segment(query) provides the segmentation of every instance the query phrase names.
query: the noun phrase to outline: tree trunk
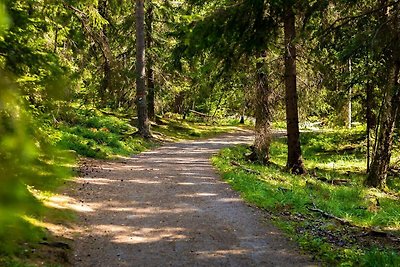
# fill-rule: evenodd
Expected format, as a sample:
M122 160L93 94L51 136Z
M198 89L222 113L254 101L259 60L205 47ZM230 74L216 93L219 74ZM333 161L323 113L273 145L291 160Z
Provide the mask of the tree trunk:
M155 97L155 82L153 64L153 60L152 56L148 56L147 58L147 62L146 66L147 70L147 90L148 88L147 103L148 115L149 119L154 120L155 114L155 103L154 105ZM147 28L146 43L148 49L152 47L153 45L153 7L150 3L146 13L146 24Z
M174 102L174 108L173 106L174 113L182 114L184 111L184 107L185 93L183 90L175 95ZM194 107L193 108L194 110Z
M382 117L376 150L374 156L369 173L365 182L367 186L375 187L381 189L386 189L386 183L387 173L389 167L393 142L393 134L396 120L400 104L400 95L398 79L399 78L400 62L396 61L394 67L392 79L392 83L387 94L385 108L383 112Z
M379 131L377 138L377 144L375 148L374 155L367 178L364 183L368 186L375 187L379 189L386 189L386 183L387 173L389 168L393 143L393 134L400 105L400 88L399 84L400 58L400 54L399 45L400 41L399 16L399 6L395 6L392 10L388 11L387 7L382 8L382 18L388 21L392 21L385 30L394 37L391 43L391 54L387 55L390 60L391 67L388 86L387 85L386 96L381 116Z
M145 71L145 48L144 17L144 0L136 0L136 15L135 13L136 21L136 101L138 120L138 131L140 135L145 138L151 137L148 116L147 109L145 80L146 76Z
M366 127L367 135L367 172L368 174L370 169L371 145L371 140L372 118L372 86L371 82L368 82L366 86L366 117L367 123Z
M352 90L352 86L351 84L349 88L348 103L347 124L347 128L350 129L351 129L352 125ZM348 64L348 69L350 77L352 76L352 63L351 59L349 59Z
M292 173L299 174L305 173L305 168L303 163L300 142L298 111L298 101L296 79L296 48L294 42L296 33L295 24L295 14L290 6L286 6L284 18L284 23L285 63L285 87L286 113L288 149L287 167Z
M257 71L257 83L256 88L255 111L256 122L255 125L255 142L254 144L257 161L263 164L267 164L269 160L269 150L272 138L271 126L272 120L272 91L268 83L268 77L263 68L265 66L266 52L261 54L262 61L258 61L256 65Z

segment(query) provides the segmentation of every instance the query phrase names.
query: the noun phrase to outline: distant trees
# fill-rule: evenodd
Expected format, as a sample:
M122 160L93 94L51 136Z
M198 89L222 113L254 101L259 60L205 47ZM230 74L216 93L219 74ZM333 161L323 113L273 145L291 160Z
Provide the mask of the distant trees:
M201 44L195 44L190 48L209 52L216 56L229 62L230 68L241 61L226 60L227 54L231 58L251 57L268 54L268 48L277 44L281 39L280 33L283 28L284 34L284 44L281 49L284 55L285 69L284 81L286 90L286 113L288 140L288 157L287 166L292 172L300 174L305 172L304 165L302 161L301 153L298 116L296 74L296 53L295 40L296 36L295 13L291 4L283 4L278 1L269 4L264 1L244 1L236 5L231 6L222 4L220 8L211 10L206 18L196 22L190 37L193 43L197 41ZM258 161L266 164L269 158L269 143L271 142L273 111L274 104L272 100L273 91L268 82L268 73L264 72L266 56L262 56L256 66L257 72L255 87L253 112L256 118L255 141L255 150Z
M336 90L332 102L340 103L337 93L344 95L348 88L353 88L353 99L358 99L362 101L362 117L358 118L367 121L367 169L368 173L365 181L366 185L382 189L386 188L386 179L389 167L393 142L393 136L397 120L398 109L400 101L398 90L399 34L399 5L397 1L386 0L380 1L379 0L359 3L343 2L332 4L325 11L320 20L322 27L318 30L319 46L318 56L327 62L327 69L323 73L325 87L332 92ZM348 70L348 66L350 59L352 70L351 76ZM375 145L371 144L370 137L375 138ZM370 165L370 150L372 146L372 161ZM372 129L376 125L376 130Z
M287 168L294 173L305 173L300 142L299 120L324 118L326 123L344 124L351 89L353 119L367 121L368 141L368 168L367 185L384 189L398 118L399 88L399 2L394 0L348 1L293 1L267 0L219 1L214 0L162 1L131 1L102 0L98 1L36 2L19 0L4 2L12 23L0 40L0 67L15 76L22 90L23 97L37 114L49 111L55 122L65 108L73 104L88 105L123 114L138 115L138 130L143 137L150 137L149 119L154 119L156 112L177 112L183 113L189 109L195 109L214 117L244 112L256 118L255 135L255 150L258 162L268 163L273 120L278 117L287 122L288 147ZM58 83L61 90L46 90ZM58 92L68 98L59 98ZM350 60L352 72L348 72Z

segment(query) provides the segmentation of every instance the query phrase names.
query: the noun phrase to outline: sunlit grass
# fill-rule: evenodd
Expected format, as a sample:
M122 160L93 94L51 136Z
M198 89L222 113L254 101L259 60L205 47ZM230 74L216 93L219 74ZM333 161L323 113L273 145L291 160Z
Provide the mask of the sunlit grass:
M106 158L114 158L120 156L128 156L139 153L159 145L166 141L175 141L210 137L237 129L234 122L218 124L214 122L196 122L189 120L183 120L176 116L156 119L158 123L153 123L151 128L154 138L145 140L135 135L137 129L134 125L135 121L125 114L117 114L86 107L78 107L73 104L61 112L56 117L44 118L38 125L38 129L46 138L45 142L49 144L48 150L44 150L25 166L21 166L22 176L30 176L29 183L11 183L18 187L13 191L18 191L25 201L19 213L12 211L15 203L10 200L10 207L6 209L1 202L0 209L0 266L29 266L32 254L23 252L35 249L41 241L51 239L59 239L51 229L58 229L59 225L75 219L73 211L78 207L68 202L64 197L57 196L57 189L74 176L73 170L79 157Z
M224 122L220 123L214 122L194 122L190 120L183 120L177 116L159 117L156 119L156 123L152 123L151 128L154 138L149 140L145 140L135 135L137 129L135 126L135 121L125 114L108 114L95 109L78 109L72 107L60 115L60 119L56 125L48 125L44 128L53 143L64 149L74 151L79 155L94 158L111 158L119 156L128 156L142 152L158 145L164 141L175 141L210 137L218 134L232 131L236 129L237 122Z
M246 146L240 146L223 149L218 156L214 157L213 161L224 177L236 190L240 191L245 199L270 212L277 223L291 235L295 237L304 249L311 251L330 264L382 266L382 261L400 263L400 255L392 252L392 248L380 247L373 251L373 247L358 246L355 242L346 242L346 237L352 240L355 238L346 232L340 232L343 227L334 220L321 218L320 214L310 211L314 207L345 220L358 229L374 229L396 233L400 232L400 206L399 197L396 190L389 192L385 192L363 187L366 166L363 142L363 133L361 129L355 129L303 134L302 139L304 160L309 174L302 176L291 175L285 171L286 155L286 138L279 138L274 141L271 147L271 157L273 164L269 166L263 166L247 162L243 156L250 151ZM330 242L323 236L319 237L317 231L312 229L323 229L318 231L332 232L344 241L348 246L339 246ZM261 175L251 174L229 163L233 160L238 162L244 167L259 171ZM345 185L337 185L332 182L339 179L345 181ZM302 220L293 219L299 214L303 214L306 219ZM371 264L372 257L376 257L376 265ZM398 179L390 178L395 185Z

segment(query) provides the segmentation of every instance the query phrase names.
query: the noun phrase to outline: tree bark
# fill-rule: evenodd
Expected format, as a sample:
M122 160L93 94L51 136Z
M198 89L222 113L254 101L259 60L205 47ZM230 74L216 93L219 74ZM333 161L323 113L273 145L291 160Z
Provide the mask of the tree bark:
M175 95L174 102L174 108L173 106L174 113L176 113L180 114L184 113L184 107L185 93L183 90Z
M400 41L399 5L389 11L386 7L382 9L382 18L388 21L392 21L385 30L394 37L391 43L391 48L390 52L387 56L390 65L389 72L390 74L388 87L387 85L386 96L380 122L377 144L375 148L373 160L371 164L369 172L365 182L366 185L380 189L386 189L386 183L387 173L389 168L393 143L393 134L400 105L400 89L399 82L400 60L400 51L399 47Z
M272 107L273 103L272 96L272 91L268 83L268 77L263 68L265 65L265 61L267 54L265 52L260 55L262 60L257 62L256 66L257 70L257 78L256 76L257 83L256 88L255 111L256 122L255 125L255 140L254 144L257 161L263 164L267 164L269 160L269 150L272 138L271 123L272 125Z
M295 15L291 6L286 5L284 19L284 32L285 54L285 86L286 114L288 149L287 167L292 173L299 174L305 173L305 169L302 157L300 142L298 111L298 102L296 78L296 48L294 42L296 34L295 23Z
M395 64L392 77L392 84L389 89L390 90L387 94L386 101L386 105L382 115L382 120L381 122L377 145L373 160L370 167L369 173L365 182L365 185L381 189L386 189L386 182L387 174L390 162L391 154L393 143L393 134L396 120L400 104L400 91L398 80L400 67L400 63L398 60Z
M370 161L371 153L371 138L372 120L372 86L371 82L368 82L366 86L366 117L367 123L366 127L367 135L367 173L369 173L371 159Z
M138 129L139 135L145 138L151 138L148 116L147 110L146 93L145 78L146 80L145 61L145 50L144 13L144 0L136 0L136 12L135 16L136 20L136 103L138 119Z
M348 107L347 112L348 110L347 119L347 128L350 129L351 129L352 125L352 90L352 86L351 84L349 88L348 103ZM352 62L350 58L348 61L348 69L350 77L352 77Z
M155 85L154 68L154 64L153 60L151 56L147 56L147 62L146 66L147 70L147 90L148 88L147 103L148 115L149 119L154 120L155 114ZM153 11L153 7L150 3L146 13L146 22L147 30L146 41L147 49L151 48L153 45L153 22L154 16Z

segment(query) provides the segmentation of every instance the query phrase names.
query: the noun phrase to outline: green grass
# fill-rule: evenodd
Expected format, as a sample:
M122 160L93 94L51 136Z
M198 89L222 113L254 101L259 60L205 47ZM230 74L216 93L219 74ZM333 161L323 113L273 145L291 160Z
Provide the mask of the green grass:
M223 149L218 156L214 157L213 161L224 177L248 201L269 212L276 223L290 235L294 237L304 249L312 253L330 265L353 266L400 266L400 254L392 252L399 248L399 244L387 238L369 237L361 237L363 232L369 232L363 229L374 229L390 233L398 237L400 232L400 204L398 194L398 187L391 187L391 191L386 193L364 187L362 183L365 176L364 138L360 129L349 130L335 130L315 133L311 132L302 134L303 151L306 166L309 171L308 175L298 176L287 173L284 168L287 148L285 138L275 139L271 147L271 157L273 164L269 166L263 166L247 162L243 156L250 151L246 146L240 146ZM347 221L355 227L348 227L333 219L326 219L319 213L309 210L315 207ZM244 167L259 171L261 175L251 174L229 163L233 160L238 162ZM331 183L338 179L349 180L345 185L336 185ZM399 181L390 183L397 186ZM325 181L317 180L322 177Z
M26 165L17 164L20 177L28 177L29 179L21 178L22 183L10 180L10 184L5 184L7 180L2 181L3 188L8 189L1 191L2 201L7 191L11 192L8 206L0 201L0 266L36 266L35 261L47 261L46 266L57 266L56 256L51 260L37 258L43 256L40 251L44 247L38 243L45 240L63 241L62 237L56 237L46 230L44 222L57 223L63 223L74 219L74 213L67 209L51 208L45 205L45 200L54 195L57 190L69 179L73 179L73 168L76 164L78 157L87 157L105 159L110 159L120 156L129 156L157 146L166 141L177 141L187 139L207 138L237 129L232 121L221 124L201 122L194 122L190 120L183 121L176 115L164 118L158 117L151 127L154 138L146 140L135 135L136 131L135 122L129 115L97 110L93 108L79 107L73 105L65 107L53 116L43 117L40 122L32 126L39 132L38 136L45 136L42 143L47 144L36 151ZM10 168L10 173L2 175L12 177L14 168ZM21 204L14 199L21 198Z
M44 204L43 199L53 195L58 188L73 176L72 166L76 163L74 157L69 153L64 153L61 151L53 151L48 155L41 155L35 160L29 164L21 167L22 175L29 177L29 181L25 184L21 183L17 193L13 193L13 204L1 203L0 208L0 266L33 266L31 260L37 256L31 251L37 251L43 247L39 242L46 240L60 240L61 237L56 237L39 224L44 220L50 220L57 223L73 220L74 216L71 210L50 208Z
M135 126L135 121L125 114L113 114L93 109L79 109L71 107L58 115L58 122L55 124L45 124L44 128L53 143L65 150L71 150L79 155L94 158L99 158L103 159L136 154L158 145L163 141L177 141L187 139L207 138L225 132L233 131L236 126L232 124L198 123L180 119L176 116L170 116L166 118L157 117L156 123L151 124L151 131L155 138L148 140L147 141L134 135L137 130Z

